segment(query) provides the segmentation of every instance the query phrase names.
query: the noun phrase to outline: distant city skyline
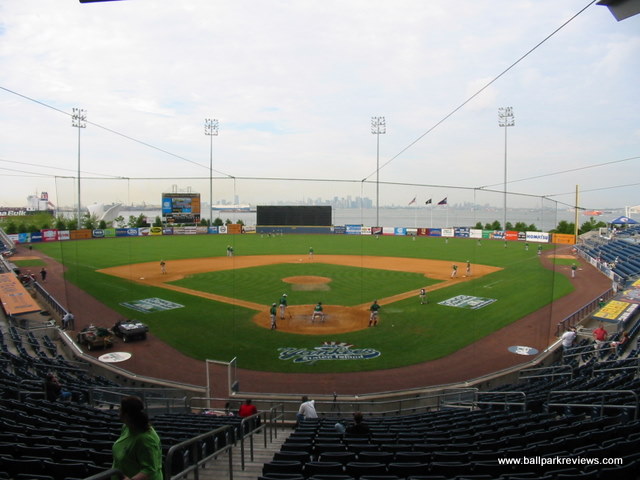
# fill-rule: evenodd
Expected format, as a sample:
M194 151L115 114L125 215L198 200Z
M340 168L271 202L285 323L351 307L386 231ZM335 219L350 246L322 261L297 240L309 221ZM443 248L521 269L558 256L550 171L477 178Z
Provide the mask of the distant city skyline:
M516 207L534 207L544 197L572 206L579 186L579 205L590 210L640 205L640 112L636 102L640 72L640 14L617 23L607 8L585 0L514 0L497 4L488 0L431 1L329 0L319 3L285 0L275 5L254 0L223 4L202 0L183 2L153 2L145 0L80 4L76 1L0 2L0 145L1 205L21 204L27 195L46 190L59 205L120 201L126 203L151 202L176 185L198 191L207 202L211 177L213 196L231 201L236 195L247 203L274 203L285 198L303 202L308 198L376 198L376 186L380 188L380 205L401 205L417 197L501 205L500 193L507 168L507 188ZM509 128L505 163L505 129L499 126L499 108L513 107L514 125ZM371 135L371 117L385 118L385 135ZM205 119L215 119L217 136L206 136Z

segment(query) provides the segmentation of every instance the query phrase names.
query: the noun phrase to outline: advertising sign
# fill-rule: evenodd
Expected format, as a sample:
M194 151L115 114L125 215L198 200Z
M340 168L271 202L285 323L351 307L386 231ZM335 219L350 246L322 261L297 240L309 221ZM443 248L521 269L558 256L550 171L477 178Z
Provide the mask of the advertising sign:
M548 243L549 241L549 233L545 232L537 232L527 231L526 234L526 241L531 242L544 243Z
M361 228L362 226L358 224L359 225L345 225L345 233L348 235L360 235L361 233Z
M395 227L394 230L394 235L397 236L406 236L406 228L402 227Z
M442 228L441 231L441 235L442 237L453 238L455 233L454 229L452 228Z
M470 228L466 227L455 227L454 230L454 235L455 237L464 238L469 238L470 236Z
M41 230L43 242L57 241L58 239L58 234L57 230L51 229L45 229Z

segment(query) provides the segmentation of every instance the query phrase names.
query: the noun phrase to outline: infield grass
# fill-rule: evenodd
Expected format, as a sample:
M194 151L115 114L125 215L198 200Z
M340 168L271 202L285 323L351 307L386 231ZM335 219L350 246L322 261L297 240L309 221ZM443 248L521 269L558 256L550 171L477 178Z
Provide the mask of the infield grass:
M177 349L194 358L228 361L237 356L241 368L269 371L294 372L332 372L376 370L418 363L445 356L541 308L571 291L573 287L568 279L542 267L534 249L525 250L522 244L512 242L505 248L503 242L484 240L480 246L475 240L426 237L360 237L344 235L288 235L276 237L207 235L122 238L40 244L35 247L62 262L67 267L66 280L74 283L127 318L136 318L150 325L152 333ZM264 329L250 321L255 311L160 288L143 285L96 272L100 268L164 259L169 267L173 259L225 256L228 244L233 245L236 255L298 254L305 258L311 245L317 255L329 254L391 256L445 260L462 264L467 261L504 268L493 274L431 292L428 305L420 305L417 296L382 307L379 327L342 334L308 336ZM350 293L336 293L335 304L363 303L386 295L378 292L415 289L414 280L427 285L427 278L415 279L412 274L395 276L398 272L384 272L382 279L376 279L380 270L331 266L314 263L301 265L289 264L291 275L312 275L327 276L342 284ZM197 288L237 298L246 298L267 305L287 291L279 279L290 274L276 266L258 269L242 269L199 275L183 281L201 283ZM372 348L381 352L380 356L372 360L326 361L313 365L278 360L278 349L282 347L316 348L324 341L345 342L360 348ZM185 306L174 310L144 314L126 308L120 303L156 297ZM477 310L455 308L437 304L458 294L495 299L494 303ZM318 295L311 293L311 301L302 296L295 303L315 303ZM548 322L539 329L546 342ZM92 319L93 323L101 325L100 319ZM304 292L290 292L297 297Z

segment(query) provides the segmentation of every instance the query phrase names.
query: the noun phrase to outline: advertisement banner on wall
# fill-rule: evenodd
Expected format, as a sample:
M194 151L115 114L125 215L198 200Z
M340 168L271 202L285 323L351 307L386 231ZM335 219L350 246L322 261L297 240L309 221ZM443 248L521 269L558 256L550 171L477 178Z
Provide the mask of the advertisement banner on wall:
M71 236L70 235L70 231L66 230L60 230L62 231L58 231L58 240L63 241L70 240Z
M544 243L548 243L550 237L549 233L545 232L539 232L527 231L526 234L526 241L531 242Z
M479 239L483 238L483 230L479 229L470 229L469 232L469 237L472 238Z
M506 231L505 233L504 231L505 239L508 241L517 241L518 239L518 232L516 231Z
M491 233L491 238L497 240L505 240L505 232L496 230Z
M371 234L374 235L382 235L383 231L382 227L371 227Z
M442 229L438 228L433 228L429 229L429 236L436 237L441 237L442 235Z
M372 228L367 226L362 226L361 229L361 235L371 235L372 231Z
M406 236L407 233L406 228L402 227L395 227L394 230L394 235L397 236Z
M88 229L84 229L80 230L74 230L70 231L71 239L74 240L80 240L91 239L92 237L92 230Z
M344 232L348 235L360 235L361 233L361 228L362 226L358 224L359 225L345 225L346 232Z
M139 227L138 230L138 235L141 236L149 236L150 232L150 227Z
M429 229L425 228L418 228L417 232L418 236L429 236Z
M43 241L44 242L58 241L58 231L53 229L44 229L42 230L41 230Z
M568 244L572 245L575 244L575 237L574 235L564 234L553 234L552 239L552 243L557 244Z
M227 234L227 226L225 225L221 225L223 226L219 226L219 234Z
M149 235L154 236L160 236L163 234L163 230L162 227L156 226L152 226L154 227L150 227L149 231Z
M217 226L209 226L208 229L208 233L211 234L218 234L219 227Z
M454 229L452 228L442 228L441 231L441 235L442 237L453 238L455 233Z
M104 238L105 236L104 230L102 229L96 229L92 230L92 237L95 238Z
M162 235L173 235L173 228L171 227L163 227L162 230Z
M199 234L207 234L208 232L208 227L206 226L196 226L196 233Z
M346 229L344 225L343 227L342 225L340 226L336 226L335 225L333 234L344 234L346 233Z
M393 227L382 227L382 235L394 235L395 233L395 228Z
M116 228L115 235L117 237L129 237L138 236L138 229L136 228Z
M469 238L470 236L470 228L466 227L455 227L454 230L454 236L457 238Z
M115 237L115 228L105 228L107 229L103 229L105 238L111 238Z

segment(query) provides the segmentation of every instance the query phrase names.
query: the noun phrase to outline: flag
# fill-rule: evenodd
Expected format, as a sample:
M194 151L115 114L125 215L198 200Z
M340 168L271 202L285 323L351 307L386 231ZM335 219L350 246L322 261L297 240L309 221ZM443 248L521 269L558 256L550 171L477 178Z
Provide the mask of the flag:
M408 205L411 205L416 203L416 197L414 197L409 203Z
M426 205L432 204L432 198L431 198L425 202L425 206Z
M437 203L439 204L436 205L447 205L447 197L444 198L444 199Z

